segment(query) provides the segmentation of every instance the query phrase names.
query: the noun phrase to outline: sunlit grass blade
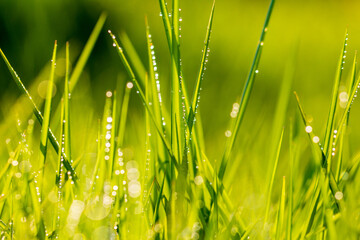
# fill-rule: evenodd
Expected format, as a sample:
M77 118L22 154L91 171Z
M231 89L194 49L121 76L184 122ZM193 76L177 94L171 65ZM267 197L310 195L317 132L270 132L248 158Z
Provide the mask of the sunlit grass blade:
M267 190L266 206L264 218L264 224L266 225L268 221L269 216L269 212L271 203L271 198L273 186L274 181L278 163L279 160L281 147L283 138L284 130L282 130L280 137L278 141L278 145L276 155L274 159L275 160L274 163L272 171L271 178L268 184L269 184Z
M72 92L78 81L88 59L100 34L106 19L107 14L106 13L102 13L99 18L87 42L82 52L69 80L69 91Z
M150 84L152 99L152 106L154 110L154 114L157 121L161 127L165 135L166 129L166 125L163 106L161 93L160 88L160 79L159 74L157 70L157 65L155 69L156 61L155 49L150 32L150 28L148 24L147 17L145 22L146 26L147 48L148 55L149 69L148 68L149 74ZM161 138L157 136L156 143L159 157L164 161L167 161L167 154L166 150L161 142Z
M123 146L124 137L126 125L127 116L129 104L131 90L133 86L134 85L130 82L128 82L125 87L125 91L121 105L120 116L118 125L119 125L117 136L118 141L117 144L117 148L122 148Z
M172 35L170 22L168 12L167 5L165 1L166 0L159 0L160 9L161 13L161 16L163 21L165 32L168 44L169 50L171 53L172 45Z
M181 126L182 113L181 108L181 99L180 99L182 95L181 90L181 84L182 80L181 76L180 55L180 49L179 26L179 0L172 0L172 20L171 24L172 36L172 42L170 54L171 60L171 75L170 80L171 95L170 99L171 103L171 107L170 111L171 117L171 130L170 134L171 136L170 140L172 152L174 157L179 164L181 160L182 148L182 138L183 134Z
M108 173L110 177L110 179L112 179L113 171L115 163L115 159L116 149L117 149L115 141L116 137L116 130L117 114L117 93L115 90L113 94L112 109L112 116L107 118L107 122L109 127L111 123L111 133L110 145L109 162L109 166Z
M44 112L44 116L42 124L40 142L40 153L39 163L41 164L42 174L43 172L42 177L41 181L42 186L41 190L43 194L44 172L44 170L45 164L47 152L48 132L48 131L50 124L50 118L51 108L52 98L54 79L55 70L56 62L57 42L55 41L52 57L51 62L51 69L47 88L45 104ZM43 195L40 197L43 198Z
M215 6L215 1L214 1L211 12L207 28L207 30L204 43L203 52L201 60L199 73L196 82L195 89L193 95L192 101L189 112L187 120L187 123L189 130L188 138L190 138L195 117L197 110L200 94L201 87L205 69L206 69L206 64L208 60L208 55L209 45L212 28L213 19Z
M71 145L70 122L70 106L69 104L70 100L69 81L70 65L69 42L66 42L66 51L65 64L66 64L65 68L65 72L64 93L64 122L64 149L65 153L72 164Z
M350 87L351 89L348 99L347 104L342 114L338 125L337 130L339 132L343 131L342 128L343 128L345 123L346 123L346 119L353 103L355 98L357 95L360 84L360 77L359 75L355 83ZM337 139L334 140L336 146L338 139Z
M42 125L43 121L43 117L40 111L36 105L33 99L27 90L17 74L6 57L2 50L0 48L0 53L8 68L11 74L13 79L22 93L27 96L33 107L33 110L34 114L41 125ZM62 153L62 154L64 158L64 165L66 168L68 172L69 170L75 182L77 178L77 177L75 172L68 159L65 153ZM57 153L59 153L59 144L50 128L48 130L48 137L50 141L50 142Z
M231 151L240 127L245 111L247 107L254 83L255 77L258 72L258 68L260 60L266 34L268 30L268 26L272 12L275 0L271 0L271 1L264 24L254 57L249 73L244 86L241 98L239 105L239 111L237 116L236 121L231 131L231 136L229 140L226 144L225 149L219 169L219 179L222 180L224 176L228 160L230 156Z
M326 158L327 156L326 162L327 160L327 171L330 172L331 170L331 158L332 160L331 151L333 138L332 134L334 130L334 123L335 115L337 107L338 91L343 69L344 61L344 56L345 56L348 37L348 34L346 30L345 37L343 47L342 47L338 64L335 77L333 88L332 97L331 103L326 125L324 143L324 151Z
M316 151L319 151L321 155L321 158L316 155L315 159L318 160L318 159L322 162L319 162L323 168L327 168L327 165L325 153L321 147L319 143L320 139L319 138L315 133L314 129L311 127L306 118L306 116L300 103L300 101L299 97L296 92L294 92L295 98L296 96L297 103L304 125L306 126L305 129L309 137L309 139L313 144L312 146L316 145L318 147L312 148ZM335 180L334 174L331 170L329 173L329 180L330 188L334 196L338 189L339 189Z

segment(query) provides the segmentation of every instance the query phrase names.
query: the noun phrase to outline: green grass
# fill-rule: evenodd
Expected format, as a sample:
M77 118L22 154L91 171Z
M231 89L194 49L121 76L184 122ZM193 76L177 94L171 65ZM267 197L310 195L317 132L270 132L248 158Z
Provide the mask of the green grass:
M223 155L220 159L208 158L203 122L221 113L214 113L210 116L201 115L200 93L208 79L206 73L207 63L211 61L210 42L212 31L216 31L216 2L209 10L208 22L197 72L192 82L184 77L182 61L181 28L182 19L179 0L174 0L168 4L163 0L159 0L159 4L166 42L164 49L169 53L169 77L161 76L157 56L158 47L153 41L151 24L145 16L144 46L147 56L141 57L126 33L114 34L110 29L107 43L118 56L119 72L127 74L126 81L118 81L115 88L105 92L101 117L94 117L93 100L82 88L81 77L98 37L103 34L106 15L102 13L73 69L71 59L71 42L66 42L64 50L54 45L45 99L34 99L15 71L2 50L1 55L16 85L27 101L13 107L18 122L10 121L15 117L8 113L0 129L15 128L15 134L5 136L1 148L3 168L0 172L0 220L1 236L5 239L306 239L358 239L360 235L358 198L359 194L358 172L360 159L358 149L350 149L350 111L356 97L360 81L355 54L348 79L343 75L347 50L348 36L346 32L339 59L335 75L329 110L324 129L316 129L297 93L292 94L298 58L299 43L295 43L286 64L281 85L275 87L278 91L277 100L272 119L268 120L260 114L255 119L246 119L253 122L251 129L240 128L246 118L246 109L250 108L256 77L259 72L262 51L268 47L264 37L271 29L271 17L276 6L274 0L270 4L250 68L243 90L236 86L241 94L240 100L234 104L225 140L216 146L216 151ZM58 59L65 54L65 74L61 78L56 75ZM53 98L54 86L61 86L61 99ZM166 90L159 86L169 86L169 99L164 97ZM31 106L34 114L28 114L22 109ZM269 133L262 130L265 123L271 126ZM142 108L136 110L136 100ZM49 141L53 148L47 147ZM220 102L224 99L212 99ZM194 90L189 92L192 84Z

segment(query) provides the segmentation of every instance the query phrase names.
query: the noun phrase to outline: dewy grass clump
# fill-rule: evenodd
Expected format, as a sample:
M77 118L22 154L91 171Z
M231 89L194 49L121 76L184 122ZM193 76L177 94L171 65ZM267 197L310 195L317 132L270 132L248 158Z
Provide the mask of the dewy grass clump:
M359 186L357 176L359 165L359 154L350 157L346 149L350 110L358 91L360 78L357 73L356 54L346 90L340 89L347 50L348 33L345 38L336 72L331 102L324 137L311 123L300 101L300 97L295 93L297 105L292 103L292 84L297 56L295 47L284 71L284 78L281 84L270 135L267 178L261 181L266 190L249 204L243 199L237 199L231 191L238 182L246 184L241 188L247 195L251 180L247 179L252 173L245 172L242 165L249 164L261 170L264 166L237 160L249 152L239 153L234 151L238 134L245 115L256 77L274 5L274 0L270 4L251 66L239 101L233 105L231 116L234 120L230 129L226 131L227 142L218 148L223 153L219 163L207 157L199 110L200 95L210 54L210 42L213 23L216 14L214 2L211 10L201 56L201 61L193 92L188 94L187 81L183 77L181 58L180 24L182 20L178 0L173 0L170 9L164 0L159 2L170 57L170 110L163 102L161 82L168 80L159 74L156 55L149 24L146 20L146 37L147 59L140 59L126 35L117 36L108 30L114 49L118 54L129 80L120 91L107 91L103 114L96 124L87 125L89 114L71 111L72 100L71 96L107 17L101 15L77 63L71 72L69 42L65 48L65 74L63 79L57 81L55 74L59 44L55 42L50 65L50 73L45 100L34 100L1 49L1 55L15 82L24 95L14 109L20 113L16 116L17 136L2 136L1 152L7 152L7 159L2 159L3 168L0 173L0 223L2 239L286 239L358 239L360 230L359 219ZM144 108L145 117L136 123L136 129L143 134L145 146L136 145L129 148L126 142L126 133L134 130L128 127L128 114L132 91L136 91L135 97L140 98ZM77 118L88 127L86 136L96 136L92 141L74 133L72 122ZM61 101L52 98L53 85L58 81L64 88ZM276 180L278 166L281 162L289 168L279 185ZM1 129L12 127L14 119L9 113L8 119L1 124ZM299 108L295 116L289 116L288 108ZM264 135L254 133L250 144ZM26 102L30 102L33 114L25 110ZM304 163L309 165L305 170Z

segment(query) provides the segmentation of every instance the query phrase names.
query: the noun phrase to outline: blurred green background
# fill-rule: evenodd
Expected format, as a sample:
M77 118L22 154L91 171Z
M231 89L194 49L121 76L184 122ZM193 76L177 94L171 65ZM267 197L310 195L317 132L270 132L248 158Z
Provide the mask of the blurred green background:
M75 63L99 16L104 10L108 15L107 21L88 62L77 87L85 92L95 110L94 119L101 117L106 90L115 89L119 81L124 82L128 80L106 30L110 29L115 33L126 31L146 66L145 14L147 15L156 49L163 95L168 105L169 94L170 59L157 0L117 0L84 0L80 1L60 0L45 1L37 0L1 0L0 5L0 46L27 87L39 77L46 79L48 73L40 74L41 70L50 60L54 39L58 41L60 51L64 51L65 42L70 40L72 62ZM258 74L244 122L240 130L240 139L246 139L246 135L255 134L251 129L254 124L254 119L260 118L261 131L270 132L273 111L286 63L289 58L291 48L298 43L298 56L293 88L298 92L306 112L313 117L313 124L318 133L323 133L329 107L332 86L345 29L349 30L349 45L344 74L344 79L348 77L354 52L359 47L360 33L360 16L358 12L360 2L348 0L339 1L333 0L304 0L300 1L288 0L277 0L275 6L263 52ZM269 1L217 0L212 35L210 46L211 51L201 95L200 110L203 121L207 152L210 158L220 158L225 137L224 133L229 125L232 105L240 96L254 53L269 3ZM212 0L185 0L180 3L182 16L181 49L184 78L191 94L198 71L208 18L212 3ZM4 119L12 105L20 94L5 65L0 63L0 122ZM349 128L353 139L360 137L360 128L355 123L360 115L359 108L355 103ZM139 100L134 94L131 99L131 116L144 114ZM292 96L288 113L295 113L295 103ZM261 139L261 144L265 144L272 139ZM31 95L38 96L38 91L33 91ZM76 89L73 95L76 102ZM61 85L57 94L62 91Z

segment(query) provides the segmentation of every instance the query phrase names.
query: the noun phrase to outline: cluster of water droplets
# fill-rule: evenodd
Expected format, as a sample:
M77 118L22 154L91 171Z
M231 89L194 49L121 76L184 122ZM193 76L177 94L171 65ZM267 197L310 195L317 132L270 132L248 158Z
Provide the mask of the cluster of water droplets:
M203 228L200 222L194 222L194 224L192 226L184 228L178 236L179 239L190 239L195 240L199 239L200 236L199 231Z
M154 74L154 79L155 79L157 95L160 107L160 113L162 117L162 125L165 126L166 124L165 120L162 114L162 98L160 88L160 82L159 77L158 68L156 60L155 48L153 43L151 34L148 35L150 47L150 51L152 62Z
M341 65L341 69L344 69L343 65L345 64L345 60L347 51L346 50L348 38L348 34L346 32L346 35L345 42L344 47L345 45L343 55L343 60Z
M116 48L122 53L123 51L121 47L117 44L116 37L112 32L111 30L108 30L108 32L113 40L113 42L112 46Z
M143 202L146 207L147 205L146 200L148 197L147 186L149 179L150 169L151 151L150 145L151 139L150 141L151 135L150 129L147 129L147 135L145 144L146 154L145 166L144 181L145 184L143 185L145 186L143 192ZM146 211L146 209L142 210L145 211Z
M338 131L336 130L334 130L333 135L333 141L332 146L333 144L331 154L334 158L335 155L336 149L335 143L336 145L335 140L337 136Z

